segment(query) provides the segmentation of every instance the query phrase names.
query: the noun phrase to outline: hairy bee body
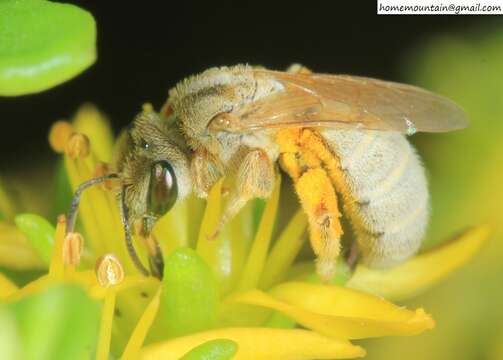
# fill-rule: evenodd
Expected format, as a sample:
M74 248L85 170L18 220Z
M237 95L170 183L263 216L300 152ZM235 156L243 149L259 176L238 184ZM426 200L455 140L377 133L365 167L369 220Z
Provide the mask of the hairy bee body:
M416 153L405 137L400 132L325 128L318 131L339 161L346 186L336 186L336 192L343 193L344 206L354 228L363 262L372 267L385 267L394 265L406 259L418 250L428 222L428 193L424 170ZM193 149L203 147L221 162L223 175L234 172L241 161L241 149L260 148L266 153L272 162L276 162L281 154L276 139L278 129L264 129L243 133L229 133L224 131L213 136L208 131L210 121L216 114L232 111L236 106L257 101L266 96L282 91L280 83L254 76L249 66L237 66L224 69L212 69L179 83L170 94L170 103L177 112L181 127Z
M349 197L344 197L345 207L355 231L363 262L372 267L388 267L403 261L415 253L420 246L428 222L429 208L429 196L424 169L414 149L402 134L393 132L354 130L322 129L321 134L338 159L345 182L346 188L336 190L349 192Z
M466 115L455 103L443 97L413 86L360 77L312 73L301 66L292 66L286 73L243 65L229 67L212 68L179 82L169 93L169 98L159 113L150 110L140 113L128 133L116 176L122 180L121 199L128 249L142 273L148 273L135 255L128 224L142 220L145 235L149 234L156 220L172 207L175 201L193 193L204 198L219 178L225 178L228 191L220 220L213 234L206 234L210 238L215 237L226 223L252 198L269 198L275 186L278 163L291 177L302 207L308 218L311 245L316 256L317 273L326 280L334 274L336 261L341 251L342 226L340 220L339 197L353 226L358 246L351 248L348 264L354 265L359 255L363 262L372 267L388 267L407 259L419 249L428 222L429 204L427 185L423 168L417 155L403 134L412 135L417 131L440 132L459 129L467 126ZM150 260L152 273L162 274L160 249L152 247Z

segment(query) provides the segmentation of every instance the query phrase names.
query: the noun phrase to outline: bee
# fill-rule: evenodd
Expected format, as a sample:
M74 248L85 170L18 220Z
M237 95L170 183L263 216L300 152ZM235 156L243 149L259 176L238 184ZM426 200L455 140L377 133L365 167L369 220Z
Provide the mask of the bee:
M370 267L383 268L395 265L410 257L419 249L429 219L429 196L424 169L418 156L406 137L417 132L444 132L467 127L467 118L462 109L449 99L414 86L355 76L320 74L314 73L299 65L293 65L285 73L243 65L237 66L213 68L179 82L169 93L168 100L159 112L145 111L136 116L131 129L121 141L116 163L116 173L84 183L77 193L89 186L109 178L118 178L121 184L120 205L128 249L139 270L145 274L149 273L137 256L131 241L131 224L140 220L144 234L148 237L157 219L168 211L174 204L192 193L204 199L213 185L223 176L231 182L221 219L213 237L251 198L269 198L274 188L276 176L281 170L290 176L308 221L310 242L316 257L316 270L322 278L329 279L334 272L335 262L341 252L341 207L350 222L356 237L348 261L354 264L357 260ZM155 241L150 250L150 273L162 277L162 255ZM70 218L76 211L79 200L77 195Z

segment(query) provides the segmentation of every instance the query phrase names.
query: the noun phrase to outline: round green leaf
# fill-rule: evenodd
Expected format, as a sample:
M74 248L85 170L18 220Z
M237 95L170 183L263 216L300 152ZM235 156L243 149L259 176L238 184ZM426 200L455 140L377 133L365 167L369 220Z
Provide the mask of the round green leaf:
M167 336L172 337L179 336L215 327L218 313L218 287L210 268L194 250L189 248L180 248L172 253L166 260L162 288L162 292L159 317L166 329Z
M1 0L0 5L0 96L12 96L39 92L59 84L77 75L94 62L96 58L96 24L91 14L73 5L57 3L41 0Z
M99 308L97 303L90 299L83 289L75 285L60 285L46 289L40 293L7 305L7 309L14 315L16 321L23 354L22 359L46 360L89 359L91 354L95 349L99 324Z

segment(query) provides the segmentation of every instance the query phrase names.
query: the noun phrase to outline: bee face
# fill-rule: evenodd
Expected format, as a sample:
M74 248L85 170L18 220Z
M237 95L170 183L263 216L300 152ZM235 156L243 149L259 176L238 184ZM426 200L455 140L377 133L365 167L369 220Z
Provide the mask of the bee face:
M189 157L188 152L182 141L182 136L174 125L168 119L164 119L154 112L143 112L135 119L133 126L120 142L119 149L119 155L116 161L116 165L121 177L125 193L125 201L128 209L131 221L144 217L158 218L167 212L175 203L179 199L183 198L191 192L191 182L189 174Z

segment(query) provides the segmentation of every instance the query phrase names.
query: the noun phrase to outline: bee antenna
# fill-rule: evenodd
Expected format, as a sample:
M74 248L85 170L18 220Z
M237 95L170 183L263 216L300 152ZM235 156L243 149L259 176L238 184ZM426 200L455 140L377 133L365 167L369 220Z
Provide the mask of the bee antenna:
M124 228L125 232L125 236L126 246L129 254L135 266L143 275L148 276L150 275L149 271L145 268L140 259L134 247L128 218L128 209L126 205L125 197L126 191L125 193L125 188L123 185L120 195L120 208L121 218Z
M103 176L94 178L80 184L75 192L72 202L70 211L68 215L66 231L67 234L73 232L75 227L76 219L81 196L83 191L94 185L102 183L110 179L114 179L120 176L116 173L112 173Z

